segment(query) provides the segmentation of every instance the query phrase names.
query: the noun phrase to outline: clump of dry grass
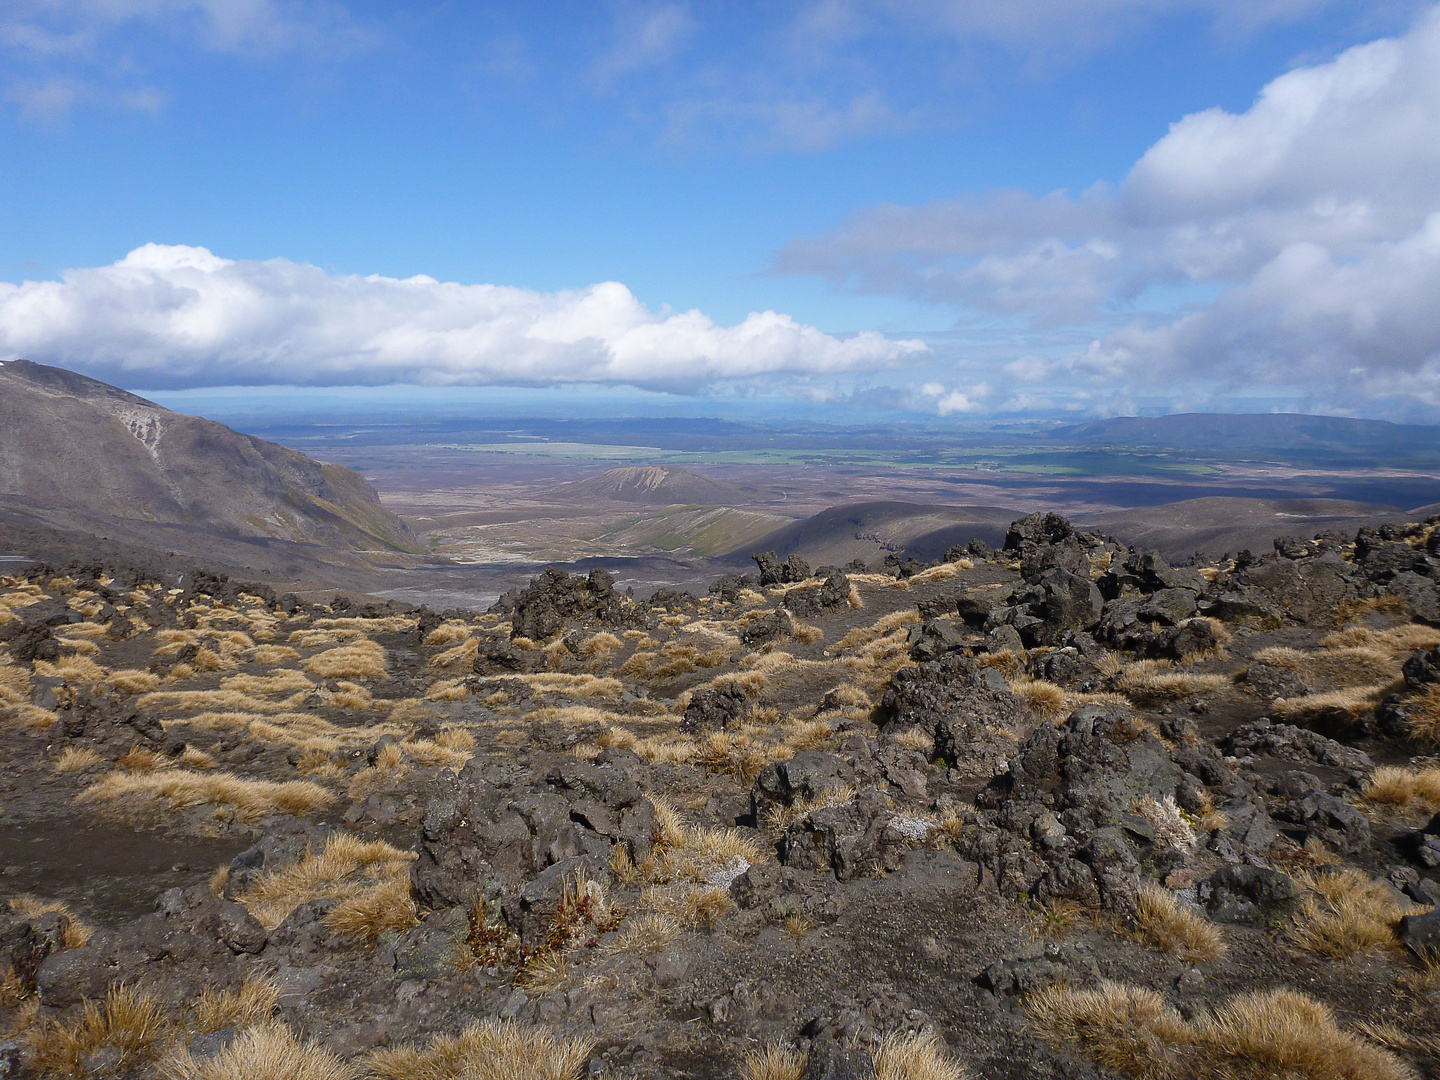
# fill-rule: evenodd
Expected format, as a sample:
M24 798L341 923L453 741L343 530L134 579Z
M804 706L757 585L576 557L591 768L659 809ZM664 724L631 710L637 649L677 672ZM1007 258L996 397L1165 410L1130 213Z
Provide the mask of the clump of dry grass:
M677 939L683 930L680 923L670 915L658 914L648 914L627 920L613 939L605 945L605 952L611 954L625 954L642 955L662 949ZM622 845L616 845L623 851L628 860L628 850Z
M464 622L450 621L436 627L426 635L422 643L428 646L440 646L455 645L465 641L472 636L473 628Z
M1352 626L1326 636L1319 644L1325 649L1341 649L1359 647L1368 647L1381 650L1399 659L1417 650L1433 648L1440 644L1440 628L1431 627L1416 623L1411 623L1383 630L1365 626Z
M1351 867L1328 873L1299 875L1297 880L1308 892L1297 915L1297 925L1292 938L1299 947L1318 955L1340 958L1382 947L1394 947L1397 942L1395 926L1408 910L1397 901L1391 891Z
M1062 687L1050 682L1021 676L1010 683L1010 689L1025 702L1028 708L1043 720L1054 720L1066 714L1066 694Z
M169 1022L158 999L148 991L133 986L115 986L102 1001L89 1000L85 1002L78 1015L44 1020L25 1034L30 1062L41 1075L73 1076L83 1075L82 1058L107 1044L119 1051L118 1069L128 1071L154 1058L169 1027Z
M253 662L266 665L275 665L300 659L299 652L287 646L273 645L261 645L251 650L250 655Z
M280 993L279 987L264 976L252 974L246 976L240 987L223 991L205 990L191 1008L191 1027L203 1032L214 1032L230 1026L249 1027L262 1023L272 1016L279 1001Z
M1142 885L1137 898L1135 916L1138 934L1145 943L1157 949L1180 956L1190 962L1215 961L1225 953L1226 947L1218 928L1197 911L1181 904L1171 891L1153 883L1147 882Z
M876 1080L967 1080L968 1075L946 1052L933 1032L912 1033L892 1032L884 1035L872 1049Z
M1361 796L1363 800L1375 805L1389 807L1402 812L1417 806L1426 809L1440 808L1440 766L1428 765L1422 767L1380 766L1375 768L1365 782Z
M1405 711L1404 727L1407 735L1422 748L1430 751L1440 747L1440 686L1432 685L1423 692L1404 701Z
M457 1035L436 1037L424 1047L404 1047L374 1051L364 1061L368 1071L382 1080L571 1080L578 1080L595 1044L589 1039L560 1037L545 1029L525 1026L512 1021L487 1020L473 1023Z
M1078 1050L1104 1066L1146 1080L1179 1080L1182 1076L1238 1080L1414 1080L1416 1074L1391 1053L1339 1028L1332 1013L1319 1002L1291 990L1277 989L1233 997L1213 1014L1186 1021L1153 990L1103 981L1095 989L1079 990L1058 986L1039 991L1026 1001L1027 1015L1043 1036L1060 1047Z
M109 675L108 682L113 688L127 694L143 694L156 690L161 683L158 676L148 671L139 669L123 669L114 671Z
M43 900L27 894L10 898L8 905L11 911L24 918L31 918L53 912L64 917L65 924L62 930L62 945L64 949L80 948L87 944L93 933L92 928L73 913L69 907L62 902Z
M479 646L479 638L469 637L459 644L436 655L430 659L429 666L432 670L443 671L468 670L478 654Z
M63 773L77 771L99 764L104 760L98 752L88 747L66 747L54 760L52 766L55 771Z
M136 745L132 747L116 761L117 766L133 773L150 773L169 766L169 761L147 748Z
M1349 687L1291 698L1278 698L1272 704L1271 709L1277 716L1289 720L1304 720L1327 712L1342 711L1357 716L1373 711L1394 688L1393 680L1382 683L1362 686Z
M1177 698L1216 691L1230 685L1230 679L1222 675L1175 670L1169 661L1153 660L1142 660L1125 664L1117 677L1117 689L1127 697L1137 701Z
M334 795L308 781L275 782L244 779L229 773L205 774L173 769L146 774L111 773L80 793L76 800L84 802L129 805L141 810L181 809L203 804L230 806L241 820L252 821L265 815L280 812L300 816L333 804Z
M795 1048L777 1043L747 1053L742 1062L741 1073L742 1080L802 1080L807 1064L805 1055Z
M239 899L267 930L277 926L300 904L324 897L338 902L327 917L335 929L365 937L375 937L385 929L403 929L415 923L415 910L408 889L409 866L417 856L379 840L365 841L347 833L332 833L319 855L310 849L294 864L263 874ZM403 880L404 891L395 885Z
M214 1056L197 1059L184 1049L177 1049L162 1062L160 1071L165 1080L356 1080L355 1070L329 1051L315 1044L301 1040L282 1024L266 1024L240 1032L230 1045Z
M385 651L378 643L363 638L346 645L342 645L319 653L302 662L303 669L320 678L382 678L387 671Z

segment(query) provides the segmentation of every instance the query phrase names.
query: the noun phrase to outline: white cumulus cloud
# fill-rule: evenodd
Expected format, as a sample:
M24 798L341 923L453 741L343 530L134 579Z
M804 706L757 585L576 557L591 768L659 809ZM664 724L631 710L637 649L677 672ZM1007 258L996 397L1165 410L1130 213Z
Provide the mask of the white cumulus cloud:
M432 278L338 275L285 259L238 261L218 257L205 248L148 244L109 266L67 271L60 280L0 284L0 353L79 368L99 377L137 386L390 383L543 385L566 382L595 382L690 390L716 382L779 374L805 376L877 369L927 351L918 340L894 341L872 332L841 339L772 311L753 313L735 326L721 326L697 310L659 316L616 281L555 293L484 284L443 283Z
M1330 389L1337 400L1398 395L1440 405L1440 212L1440 7L1431 7L1405 34L1352 47L1330 61L1297 68L1272 80L1242 114L1215 108L1183 117L1141 157L1118 188L1096 185L1079 196L1005 191L961 196L918 207L881 206L859 214L834 234L793 242L776 259L783 272L817 274L858 291L893 293L1021 320L1036 331L1061 326L1091 332L1092 346L1044 361L1028 355L1010 374L1030 380L1065 377L1154 387L1181 376L1233 387L1261 385Z

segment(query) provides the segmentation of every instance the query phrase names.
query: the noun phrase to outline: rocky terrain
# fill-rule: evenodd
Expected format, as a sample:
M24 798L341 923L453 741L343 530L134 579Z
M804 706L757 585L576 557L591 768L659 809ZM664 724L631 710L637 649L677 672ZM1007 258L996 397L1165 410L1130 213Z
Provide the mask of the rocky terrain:
M1039 513L1011 523L998 549L977 540L927 563L900 555L837 569L764 552L700 596L665 590L639 601L605 574L548 570L480 615L337 596L319 604L197 570L173 577L115 559L29 567L0 582L0 893L0 1073L41 1077L304 1078L694 1077L803 1078L1420 1077L1440 1068L1440 763L1440 520L1275 539L1272 549L1187 567Z

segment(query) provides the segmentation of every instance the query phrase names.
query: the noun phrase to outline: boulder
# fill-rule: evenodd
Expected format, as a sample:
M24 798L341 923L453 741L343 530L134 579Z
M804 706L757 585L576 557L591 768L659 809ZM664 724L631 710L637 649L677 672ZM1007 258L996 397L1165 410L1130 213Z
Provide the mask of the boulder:
M679 726L681 733L693 735L715 730L722 730L742 720L749 713L749 705L743 690L736 686L729 684L714 688L700 688L693 692Z
M1211 918L1219 922L1240 923L1276 928L1287 924L1301 905L1303 896L1295 882L1286 875L1267 867L1240 864L1221 868L1209 879L1206 906Z

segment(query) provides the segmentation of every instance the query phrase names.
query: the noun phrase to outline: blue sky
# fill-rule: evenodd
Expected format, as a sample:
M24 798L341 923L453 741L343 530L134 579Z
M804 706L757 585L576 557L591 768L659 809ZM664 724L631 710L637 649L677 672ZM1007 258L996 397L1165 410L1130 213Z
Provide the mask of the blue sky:
M946 0L821 0L792 3L376 4L274 0L9 0L0 26L0 353L67 365L139 390L285 384L629 385L704 402L774 394L841 417L861 404L951 416L1286 408L1440 420L1440 136L1440 15L1426 3L1325 4L1322 0L1019 0L1001 6Z

